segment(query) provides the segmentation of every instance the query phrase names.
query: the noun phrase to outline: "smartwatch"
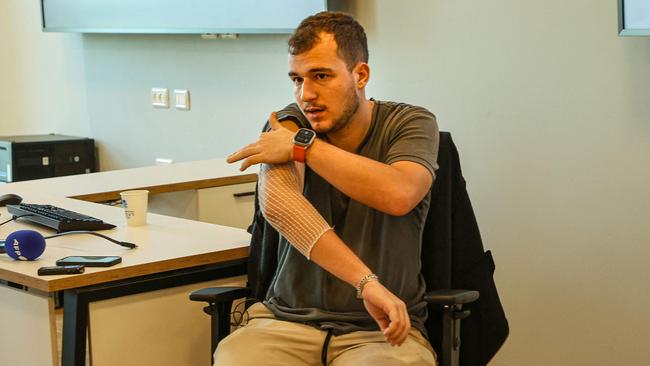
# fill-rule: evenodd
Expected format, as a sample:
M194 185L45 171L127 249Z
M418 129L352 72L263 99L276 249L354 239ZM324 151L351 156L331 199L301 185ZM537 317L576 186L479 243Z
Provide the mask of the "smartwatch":
M306 150L311 146L314 141L316 137L316 133L310 129L302 128L297 131L294 137L293 157L294 161L297 161L303 163L305 162Z

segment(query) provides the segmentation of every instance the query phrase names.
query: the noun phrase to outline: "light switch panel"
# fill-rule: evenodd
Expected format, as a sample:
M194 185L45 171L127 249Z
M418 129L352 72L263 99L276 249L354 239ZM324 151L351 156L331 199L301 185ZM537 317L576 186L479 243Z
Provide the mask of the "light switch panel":
M174 100L175 108L181 110L190 110L190 97L189 90L183 89L175 89L174 92Z

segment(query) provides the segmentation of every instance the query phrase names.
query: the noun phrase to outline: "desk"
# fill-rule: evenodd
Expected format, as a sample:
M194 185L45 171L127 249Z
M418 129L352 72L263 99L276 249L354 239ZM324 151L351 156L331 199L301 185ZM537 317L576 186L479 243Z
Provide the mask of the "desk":
M205 160L119 170L35 180L11 183L11 192L21 194L21 192L48 192L56 196L74 198L94 202L100 202L120 199L119 192L132 189L148 189L150 194L154 194L215 187L251 182L255 182L258 175L239 171L239 164L229 164L223 159L211 159Z
M34 262L16 262L5 256L0 257L0 279L28 290L14 288L0 284L1 311L0 309L1 338L15 343L0 342L0 364L23 365L58 365L58 356L55 343L53 319L54 303L51 294L57 291L64 291L64 313L62 365L84 365L87 321L93 317L92 302L141 293L148 293L245 273L245 262L248 252L249 235L243 230L165 216L150 214L148 226L131 228L124 225L123 209L67 198L61 196L79 197L99 201L116 198L115 194L124 189L149 188L153 193L239 183L254 179L254 175L235 172L221 160L191 163L85 175L15 183L0 186L0 194L11 192L21 194L28 202L45 202L94 216L119 226L115 229L103 232L114 238L139 244L137 249L129 250L91 236L66 236L48 240L46 252ZM55 260L68 255L120 255L124 259L121 264L107 268L87 268L86 273L80 275L39 277L36 273L38 267L54 264ZM47 233L46 229L20 222L1 226L2 237L13 231L26 227ZM32 347L22 354L15 348L22 343ZM134 329L116 329L114 333L129 333ZM211 176L204 171L210 166L223 168L210 170ZM0 211L2 219L9 216L3 207ZM121 183L124 178L130 179L128 184ZM185 364L198 364L187 359ZM210 357L206 347L205 356Z

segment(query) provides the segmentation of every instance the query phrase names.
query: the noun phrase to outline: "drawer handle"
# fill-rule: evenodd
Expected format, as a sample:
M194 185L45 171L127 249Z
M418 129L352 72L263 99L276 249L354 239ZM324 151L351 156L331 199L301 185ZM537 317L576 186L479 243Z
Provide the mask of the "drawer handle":
M251 196L255 194L255 191L251 191L247 192L235 193L232 195L235 197L240 197Z

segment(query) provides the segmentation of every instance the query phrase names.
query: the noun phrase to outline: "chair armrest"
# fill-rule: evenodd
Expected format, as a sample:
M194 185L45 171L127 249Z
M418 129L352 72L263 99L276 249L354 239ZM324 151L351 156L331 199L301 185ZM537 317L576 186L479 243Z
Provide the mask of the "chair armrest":
M251 293L251 289L244 287L212 287L195 291L190 294L190 300L195 301L203 301L211 304L227 302L246 297Z
M203 311L211 317L211 354L213 356L218 343L230 333L230 317L232 304L234 300L246 297L251 293L251 289L244 287L212 287L195 291L190 294L190 300L207 302L208 306L203 307ZM212 356L212 363L214 363L214 357Z
M475 301L479 298L479 292L471 290L451 289L445 290L436 290L428 292L424 294L424 299L427 303L443 305L461 305L471 303Z

